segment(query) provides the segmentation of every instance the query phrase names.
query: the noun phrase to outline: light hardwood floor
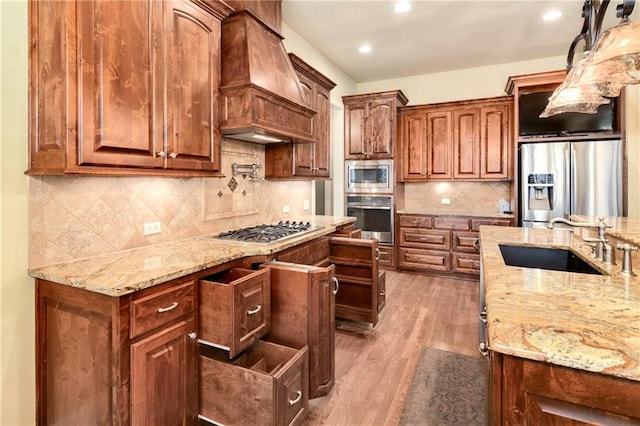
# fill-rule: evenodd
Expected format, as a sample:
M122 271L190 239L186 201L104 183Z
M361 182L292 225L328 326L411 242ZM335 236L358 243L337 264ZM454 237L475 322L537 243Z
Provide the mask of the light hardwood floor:
M305 421L306 426L330 425L358 426L397 425L401 417L404 400L413 376L422 348L426 346L478 357L478 281L463 281L387 271L386 283L387 299L378 325L374 328L364 323L337 321L336 342L336 383L329 395L309 401L310 412Z

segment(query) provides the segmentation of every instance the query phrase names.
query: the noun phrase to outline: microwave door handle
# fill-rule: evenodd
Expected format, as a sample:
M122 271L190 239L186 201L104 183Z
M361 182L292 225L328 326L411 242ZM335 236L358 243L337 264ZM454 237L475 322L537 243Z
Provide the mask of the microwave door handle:
M352 208L372 209L376 209L391 210L392 208L392 206L384 205L380 206L364 205L360 205L348 204L347 207Z

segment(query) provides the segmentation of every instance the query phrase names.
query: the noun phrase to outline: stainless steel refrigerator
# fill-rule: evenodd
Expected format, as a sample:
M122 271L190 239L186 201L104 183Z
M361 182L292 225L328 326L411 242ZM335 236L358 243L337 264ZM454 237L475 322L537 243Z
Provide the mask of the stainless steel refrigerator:
M524 143L520 144L519 171L519 219L522 227L543 227L553 217L568 217L573 214L592 216L623 216L622 191L622 148L620 140L599 140L597 141L562 142L540 142Z

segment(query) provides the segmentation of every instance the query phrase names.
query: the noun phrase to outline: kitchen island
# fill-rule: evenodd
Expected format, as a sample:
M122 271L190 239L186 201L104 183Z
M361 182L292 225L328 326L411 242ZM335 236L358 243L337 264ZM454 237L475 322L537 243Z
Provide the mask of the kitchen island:
M306 231L268 243L222 240L213 236L205 236L140 248L29 270L36 279L36 346L37 424L196 424L199 420L228 424L300 424L307 412L309 394L324 395L334 384L334 339L335 293L334 266L329 262L331 235L348 227L356 218L315 216L303 219L311 225ZM277 305L274 289L290 286L300 289L306 281L313 291L308 298L308 312L314 312L314 322L307 321L308 340L298 339L290 344L273 341L288 338L292 332L281 324L272 340L263 341L281 316L291 311ZM297 254L301 247L319 257L328 257L319 265L272 262L292 250ZM361 246L369 244L369 252L374 258L377 242L336 237ZM232 374L241 377L253 376L254 380L219 380ZM217 404L225 396L224 411ZM282 273L272 273L272 268L280 268ZM377 293L377 286L372 282L371 289ZM304 324L299 316L295 325Z
M482 273L486 311L486 326L490 373L488 377L490 403L489 412L492 424L539 424L552 421L573 419L588 422L639 424L640 420L640 278L618 274L622 265L607 265L590 257L590 250L581 237L582 233L564 229L543 229L509 228L487 226L480 228ZM500 244L566 249L571 250L603 275L539 269L506 265L500 250ZM620 219L609 235L617 238L626 237L625 229L635 229L633 223ZM631 232L627 241L636 242L636 235Z

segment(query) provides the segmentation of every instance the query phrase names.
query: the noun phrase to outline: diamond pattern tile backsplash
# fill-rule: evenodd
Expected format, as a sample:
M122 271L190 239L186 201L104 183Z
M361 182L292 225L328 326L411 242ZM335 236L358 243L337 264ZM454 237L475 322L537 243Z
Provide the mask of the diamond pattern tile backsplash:
M270 222L282 218L282 205L289 204L291 211L288 216L292 218L310 215L309 211L303 211L303 200L311 198L311 182L299 181L273 182L262 179L253 180L240 176L232 177L231 163L251 164L264 162L264 146L223 140L222 168L225 178L98 177L86 176L43 176L29 178L30 268L159 243L202 235L209 235L259 222ZM153 235L143 236L143 223L160 221L162 233Z

